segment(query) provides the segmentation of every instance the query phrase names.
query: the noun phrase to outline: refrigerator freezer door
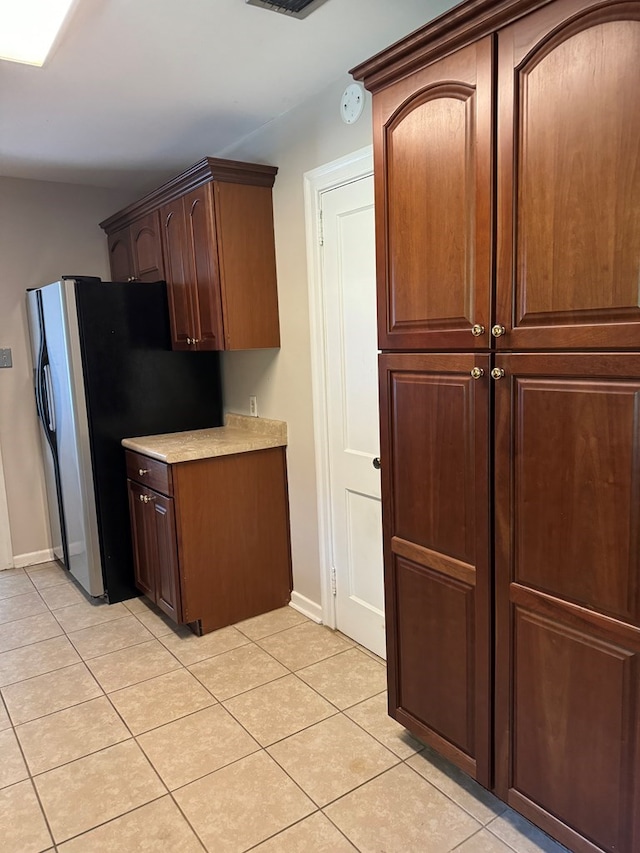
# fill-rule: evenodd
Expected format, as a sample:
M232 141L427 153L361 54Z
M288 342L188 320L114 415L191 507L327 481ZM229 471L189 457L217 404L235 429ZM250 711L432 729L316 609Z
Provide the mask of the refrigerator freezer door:
M48 498L48 508L53 555L67 567L68 560L62 532L65 528L63 517L63 510L57 444L55 433L51 428L51 419L47 409L47 400L43 397L47 390L46 381L45 364L49 373L48 356L45 345L41 291L33 290L27 293L27 300L34 379L35 404L40 427L41 444L44 464L44 474L46 494Z
M42 365L41 396L45 432L53 433L59 474L59 499L61 503L67 543L67 568L91 596L104 595L102 572L97 545L97 533L84 391L73 286L73 281L55 283L39 289L41 297L43 328L48 364ZM54 501L54 495L49 492L49 500Z

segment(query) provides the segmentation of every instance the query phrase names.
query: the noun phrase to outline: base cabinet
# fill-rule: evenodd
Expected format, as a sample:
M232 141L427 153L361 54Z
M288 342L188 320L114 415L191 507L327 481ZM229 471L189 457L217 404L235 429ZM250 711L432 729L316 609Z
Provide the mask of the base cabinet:
M130 512L137 588L177 623L189 623L197 633L205 633L286 605L290 600L292 585L286 469L284 447L177 463L169 465L138 453L126 450Z

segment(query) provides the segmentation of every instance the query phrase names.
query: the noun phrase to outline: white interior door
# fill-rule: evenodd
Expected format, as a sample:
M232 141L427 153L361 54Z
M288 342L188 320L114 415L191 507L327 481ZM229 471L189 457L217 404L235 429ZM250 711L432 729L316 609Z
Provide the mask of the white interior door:
M325 350L332 546L332 564L335 571L335 608L337 628L383 658L385 649L380 474L373 463L379 454L379 420L377 374L377 347L373 176L367 176L321 193L322 233L322 270L325 324Z

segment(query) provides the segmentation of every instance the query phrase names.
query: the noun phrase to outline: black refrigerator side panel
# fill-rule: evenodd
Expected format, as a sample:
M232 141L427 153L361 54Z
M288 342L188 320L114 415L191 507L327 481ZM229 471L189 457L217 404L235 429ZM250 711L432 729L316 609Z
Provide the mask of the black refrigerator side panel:
M122 438L220 426L223 422L219 353L215 352L192 353L171 351L166 289L165 283L120 283L79 281L75 286L88 414L100 547L105 585L109 601L113 603L135 595L124 451L120 443Z

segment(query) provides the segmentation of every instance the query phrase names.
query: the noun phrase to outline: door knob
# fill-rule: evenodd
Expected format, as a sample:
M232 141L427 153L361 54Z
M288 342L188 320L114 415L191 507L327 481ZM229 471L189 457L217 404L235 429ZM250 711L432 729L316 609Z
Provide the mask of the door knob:
M381 462L379 457L375 457L372 462L373 466L377 471L381 468Z
M472 378L476 380L480 378L484 375L484 370L481 368L476 366L471 369L470 374Z
M491 331L493 336L497 338L498 337L502 336L507 332L504 326L500 324L497 324L493 326Z
M498 380L504 377L505 373L504 369L498 367L494 367L491 371L491 375L494 380Z
M476 337L482 336L485 332L485 327L480 324L474 324L471 329L471 334Z

